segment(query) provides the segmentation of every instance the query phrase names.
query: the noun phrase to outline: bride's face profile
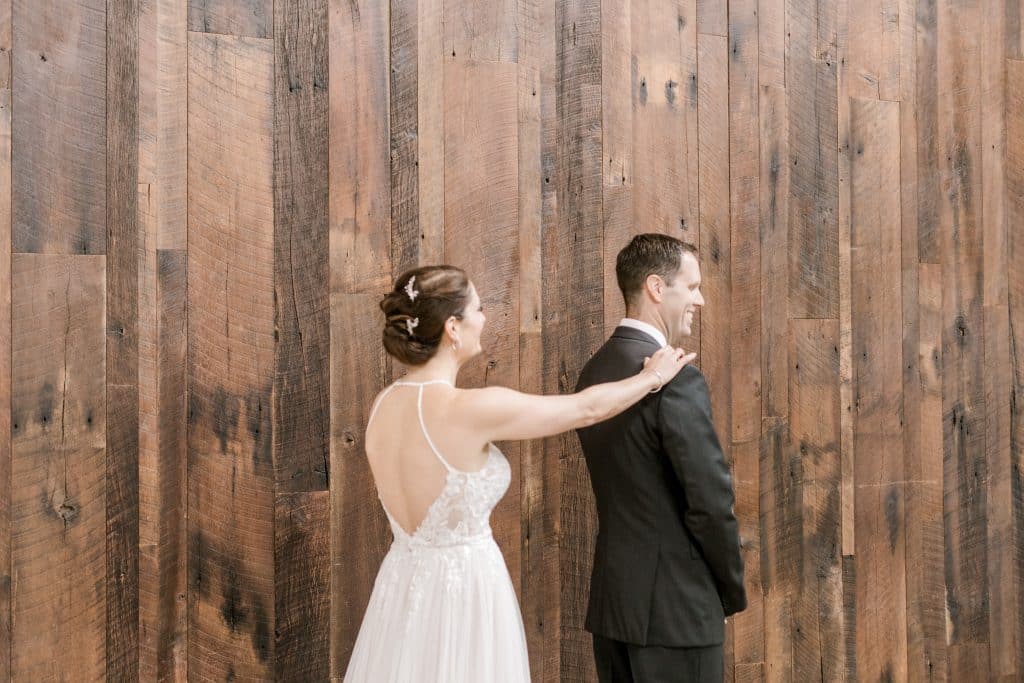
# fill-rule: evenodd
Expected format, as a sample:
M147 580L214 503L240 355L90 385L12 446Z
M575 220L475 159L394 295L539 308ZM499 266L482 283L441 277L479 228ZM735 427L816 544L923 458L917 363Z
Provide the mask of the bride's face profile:
M481 341L482 330L486 320L479 296L474 285L470 282L470 299L463 313L461 320L456 320L454 327L458 348L456 354L460 361L465 361L482 352Z

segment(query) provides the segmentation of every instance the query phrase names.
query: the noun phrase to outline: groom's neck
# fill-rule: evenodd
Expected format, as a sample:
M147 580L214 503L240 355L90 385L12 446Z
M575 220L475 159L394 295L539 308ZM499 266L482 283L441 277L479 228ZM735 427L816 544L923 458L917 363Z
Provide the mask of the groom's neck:
M667 327L658 312L649 308L631 308L627 307L626 313L626 317L647 323L655 327L667 336Z

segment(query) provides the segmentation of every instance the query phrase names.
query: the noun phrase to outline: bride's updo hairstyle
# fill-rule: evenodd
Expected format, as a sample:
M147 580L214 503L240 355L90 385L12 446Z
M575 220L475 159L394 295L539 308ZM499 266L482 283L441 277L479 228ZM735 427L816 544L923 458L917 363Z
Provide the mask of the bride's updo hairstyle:
M393 290L384 296L379 305L386 318L382 336L383 345L389 354L407 366L423 365L436 354L444 335L444 325L450 316L460 320L471 296L469 279L462 269L447 265L419 267L403 273L395 282Z

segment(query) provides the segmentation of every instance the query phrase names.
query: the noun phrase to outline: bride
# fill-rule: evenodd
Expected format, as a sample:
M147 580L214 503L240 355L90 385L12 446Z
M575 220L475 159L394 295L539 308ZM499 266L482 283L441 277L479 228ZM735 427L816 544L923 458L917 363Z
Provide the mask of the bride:
M667 346L655 353L635 376L618 382L597 385L573 395L536 396L500 387L457 389L454 382L461 366L481 351L479 339L486 319L476 290L462 269L443 265L418 268L401 275L380 304L386 318L382 341L387 352L411 369L405 377L384 389L373 402L366 433L366 452L382 505L390 523L395 540L381 564L346 674L345 682L526 682L530 681L523 623L510 576L490 528L489 515L510 484L510 464L492 442L540 438L599 422L623 411L673 378L695 356Z

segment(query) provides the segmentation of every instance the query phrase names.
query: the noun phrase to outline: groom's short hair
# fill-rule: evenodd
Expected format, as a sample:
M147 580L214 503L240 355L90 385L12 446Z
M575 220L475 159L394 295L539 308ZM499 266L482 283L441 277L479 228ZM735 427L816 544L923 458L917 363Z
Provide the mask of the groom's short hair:
M695 246L671 236L657 233L647 233L634 236L630 241L618 254L616 264L616 277L627 307L631 305L642 290L647 277L652 274L656 274L663 278L670 286L682 265L682 253L689 252L696 256L697 250Z

